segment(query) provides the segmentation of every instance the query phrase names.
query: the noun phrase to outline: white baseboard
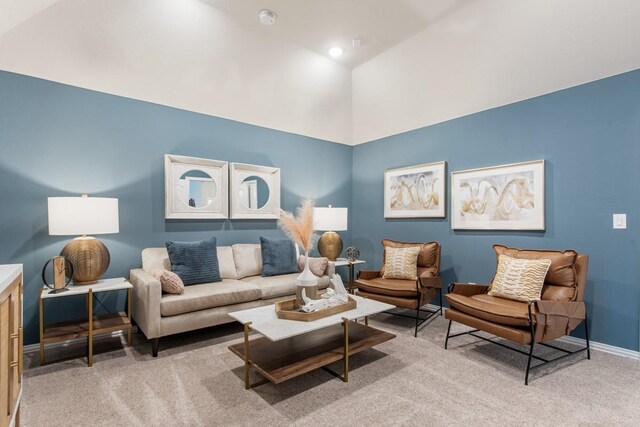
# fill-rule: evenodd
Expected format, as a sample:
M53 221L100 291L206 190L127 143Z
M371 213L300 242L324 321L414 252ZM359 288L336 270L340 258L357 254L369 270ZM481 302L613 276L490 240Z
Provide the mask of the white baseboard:
M591 350L601 351L612 354L637 360L640 360L640 352L610 345L598 342L590 341L590 346ZM557 341L569 344L581 346L586 346L586 340L569 336L565 336L557 339ZM440 306L429 304L426 307L431 310L438 310Z
M591 349L637 360L640 360L640 352L597 342L590 341L590 345ZM569 336L565 336L558 339L557 341L580 346L586 346L586 340L578 338Z
M640 352L602 343L591 341L590 346L592 350L600 351L636 360L640 360ZM47 348L65 347L86 342L86 338L77 338L79 339L70 340L51 344L47 344ZM559 342L575 345L586 346L586 340L569 336L565 336L558 339ZM110 336L106 335L96 336L93 342L115 337L125 337L124 331L115 331ZM39 351L39 343L23 346L24 354ZM429 304L425 307L434 311L441 309L438 305ZM132 334L138 330L135 325L132 329Z
M71 340L62 341L54 343L46 344L46 349L49 349L63 347L67 347L72 345L86 343L86 337L84 338L78 338ZM109 334L111 335L103 334L94 337L94 343L99 341L104 340L115 337L121 337L124 339L126 338L125 331L116 331ZM30 344L23 347L23 353L26 354L36 352L40 349L39 342L34 344ZM132 333L135 333L137 331L137 327L133 325L132 329Z

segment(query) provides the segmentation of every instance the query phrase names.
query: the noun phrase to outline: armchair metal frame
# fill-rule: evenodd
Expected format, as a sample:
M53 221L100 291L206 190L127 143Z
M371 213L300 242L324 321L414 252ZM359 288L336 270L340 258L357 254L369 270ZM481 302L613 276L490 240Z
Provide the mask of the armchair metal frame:
M537 322L533 321L532 307L536 304L535 300L528 303L529 330L531 335L530 351L526 352L490 338L485 337L475 334L482 331L475 329L451 335L450 333L451 325L453 320L449 320L444 348L448 349L448 339L465 335L470 335L505 348L528 356L525 378L525 385L528 385L530 371L560 360L578 353L585 351L587 352L587 359L590 360L590 346L588 330L588 318L585 307L584 329L585 333L586 347L571 351L552 345L541 342L537 344L565 353L552 359L547 359L533 354L536 343L536 338ZM451 283L448 287L448 293L452 292L456 283ZM542 362L534 366L530 366L533 358Z
M411 319L415 319L414 337L417 337L417 333L421 325L422 325L433 317L438 314L441 316L443 315L443 300L442 288L441 283L439 287L424 286L437 290L439 301L439 309L433 310L421 308L425 305L419 306L415 309L416 313L415 316L391 311L385 311L383 313ZM422 299L422 294L420 291L421 286L420 285L422 278L417 278L416 281L417 295L418 305ZM421 312L427 313L427 317L420 317ZM360 277L360 272L358 272L358 280ZM436 278L440 281L439 277Z

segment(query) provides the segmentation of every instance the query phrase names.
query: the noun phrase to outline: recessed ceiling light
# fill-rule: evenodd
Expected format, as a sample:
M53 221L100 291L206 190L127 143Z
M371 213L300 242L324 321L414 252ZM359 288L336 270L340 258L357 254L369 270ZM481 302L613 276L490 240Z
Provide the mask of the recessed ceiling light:
M330 56L334 57L332 58L337 58L341 56L344 52L344 49L340 47L337 46L335 47L330 48L328 52Z
M259 12L259 18L262 24L267 25L273 25L278 17L276 13L272 11L267 9L264 9Z

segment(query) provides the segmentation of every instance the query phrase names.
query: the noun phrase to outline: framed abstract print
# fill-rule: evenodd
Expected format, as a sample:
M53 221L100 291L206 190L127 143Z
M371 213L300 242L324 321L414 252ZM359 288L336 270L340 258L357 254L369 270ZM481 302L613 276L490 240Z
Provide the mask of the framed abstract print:
M384 218L441 218L445 216L446 162L440 162L386 170L384 177Z

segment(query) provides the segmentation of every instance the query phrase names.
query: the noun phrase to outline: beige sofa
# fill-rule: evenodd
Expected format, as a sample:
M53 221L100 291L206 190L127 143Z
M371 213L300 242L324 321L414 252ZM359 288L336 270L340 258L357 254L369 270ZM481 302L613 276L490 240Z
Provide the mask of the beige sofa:
M237 244L230 246L219 246L217 250L220 273L223 280L219 282L186 286L183 295L162 294L160 282L149 273L153 270L159 268L170 270L170 264L166 248L147 248L142 251L142 268L130 270L130 281L133 285L132 296L132 316L138 327L152 343L152 356L157 357L160 337L231 322L235 321L227 314L236 311L271 304L295 295L297 273L266 277L261 277L262 265L261 248L259 244ZM335 264L330 262L325 275L319 278L319 286L322 290L330 285L329 278L335 273Z

